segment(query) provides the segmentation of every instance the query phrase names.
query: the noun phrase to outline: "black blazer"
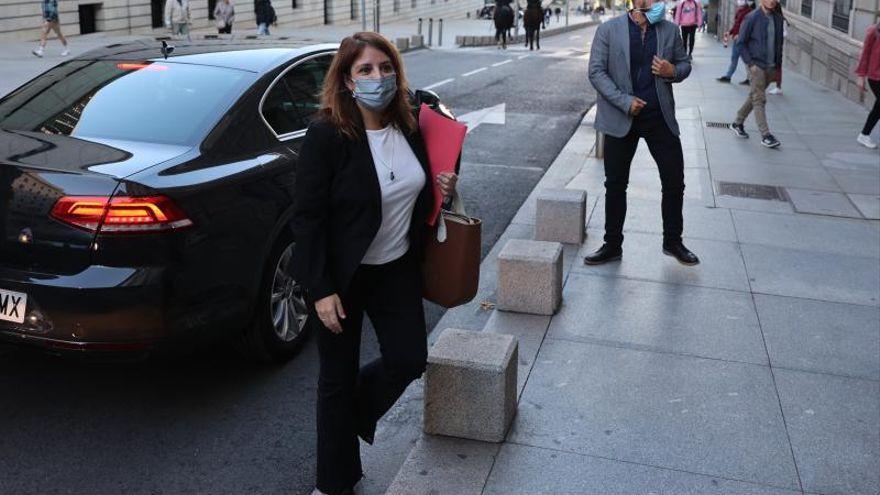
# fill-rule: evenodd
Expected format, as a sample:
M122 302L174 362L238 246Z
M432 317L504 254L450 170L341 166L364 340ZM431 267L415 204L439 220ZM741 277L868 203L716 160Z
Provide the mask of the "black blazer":
M292 223L296 243L293 262L294 276L307 290L311 300L316 301L333 294L343 295L381 225L381 189L365 131L361 131L359 140L348 139L332 124L323 120L316 120L309 126L299 155L294 189L295 193ZM405 137L426 174L425 184L416 201L409 232L410 249L416 251L419 256L423 253L427 219L433 204L434 188L424 143L420 132Z

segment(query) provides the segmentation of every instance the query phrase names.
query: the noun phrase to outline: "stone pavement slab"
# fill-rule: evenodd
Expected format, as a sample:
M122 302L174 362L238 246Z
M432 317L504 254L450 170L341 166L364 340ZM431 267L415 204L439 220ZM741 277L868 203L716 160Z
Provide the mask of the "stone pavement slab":
M861 218L861 215L845 194L838 192L815 191L792 188L785 188L796 212L820 215L854 218Z
M569 277L566 287L566 302L550 324L548 334L549 338L676 353L758 364L768 364L755 310L750 294L715 289L584 275L578 273Z
M550 316L534 315L495 311L490 318L483 331L514 336L518 341L517 384L517 396L520 396L526 384L527 380L547 331L551 318Z
M876 195L866 194L846 194L860 212L866 219L875 220L880 220L880 194Z
M808 215L785 215L736 210L730 210L740 243L759 244L794 249L800 249L847 256L880 257L880 237L869 222Z
M685 471L665 469L629 462L625 462L555 450L508 443L502 446L484 491L483 495L536 494L574 495L592 494L613 495L652 494L700 495L793 495L800 492L691 473Z
M864 495L877 494L880 489L880 382L784 370L775 370L776 380L790 438L804 488L808 492L847 495Z
M756 294L754 298L771 363L775 367L780 367L880 380L880 308Z
M779 295L848 303L876 306L880 303L880 259L876 258L825 254L813 251L789 249L742 243L741 248L748 272L752 290L756 293Z
M593 345L547 338L543 345L521 401L519 412L508 438L510 442L740 480L747 480L783 488L798 489L798 481L769 368L761 366Z
M736 242L738 238L728 209L712 208L693 203L686 203L683 209L685 236L692 238ZM660 200L649 200L633 198L628 198L627 205L627 217L624 226L624 232L636 232L662 234L663 228ZM605 199L604 194L598 201L588 224L589 228L603 230L605 219Z
M499 448L498 444L436 436L423 436L414 447L386 493L394 495L480 495Z
M685 238L683 242L701 258L701 264L693 267L686 267L680 264L673 258L662 254L662 235L632 232L625 234L623 260L598 266L587 266L582 263L582 258L600 247L602 243L603 231L588 230L589 234L586 242L578 255L581 260L573 263L572 272L659 282L725 289L743 292L749 292L748 280L738 245L730 242Z

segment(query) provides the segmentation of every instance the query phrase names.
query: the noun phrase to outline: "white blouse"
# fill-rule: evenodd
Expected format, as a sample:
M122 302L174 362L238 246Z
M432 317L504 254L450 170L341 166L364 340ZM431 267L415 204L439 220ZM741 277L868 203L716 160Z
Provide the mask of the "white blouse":
M392 126L379 130L367 130L367 136L381 190L382 204L382 219L380 228L362 260L362 264L377 265L388 263L402 257L410 248L408 234L416 200L426 181L425 173L405 137L401 132Z

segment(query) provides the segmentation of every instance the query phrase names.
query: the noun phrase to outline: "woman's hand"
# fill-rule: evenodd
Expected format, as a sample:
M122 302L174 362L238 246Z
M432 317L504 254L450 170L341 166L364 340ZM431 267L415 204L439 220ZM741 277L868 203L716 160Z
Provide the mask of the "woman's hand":
M863 76L859 76L858 78L857 76L857 85L858 89L862 92L865 92L866 80L867 79Z
M341 300L337 294L333 294L322 299L318 300L315 304L316 311L319 318L323 325L333 333L338 334L343 332L340 320L344 320L346 316L342 305Z
M451 197L455 193L458 176L453 173L443 173L436 176L436 181L440 189L441 193L444 197Z

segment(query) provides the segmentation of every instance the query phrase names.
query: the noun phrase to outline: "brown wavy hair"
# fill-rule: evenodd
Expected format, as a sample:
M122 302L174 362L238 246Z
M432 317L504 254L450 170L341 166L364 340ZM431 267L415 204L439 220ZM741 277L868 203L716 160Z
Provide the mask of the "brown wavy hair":
M359 32L343 39L340 47L333 60L323 86L319 116L332 123L346 136L352 139L358 139L364 126L361 114L351 92L346 85L346 81L350 78L352 66L367 46L375 48L388 56L396 74L398 92L395 98L383 112L381 118L384 125L390 124L406 134L411 134L417 130L417 125L409 99L409 87L405 75L401 56L397 48L381 35L373 32Z

